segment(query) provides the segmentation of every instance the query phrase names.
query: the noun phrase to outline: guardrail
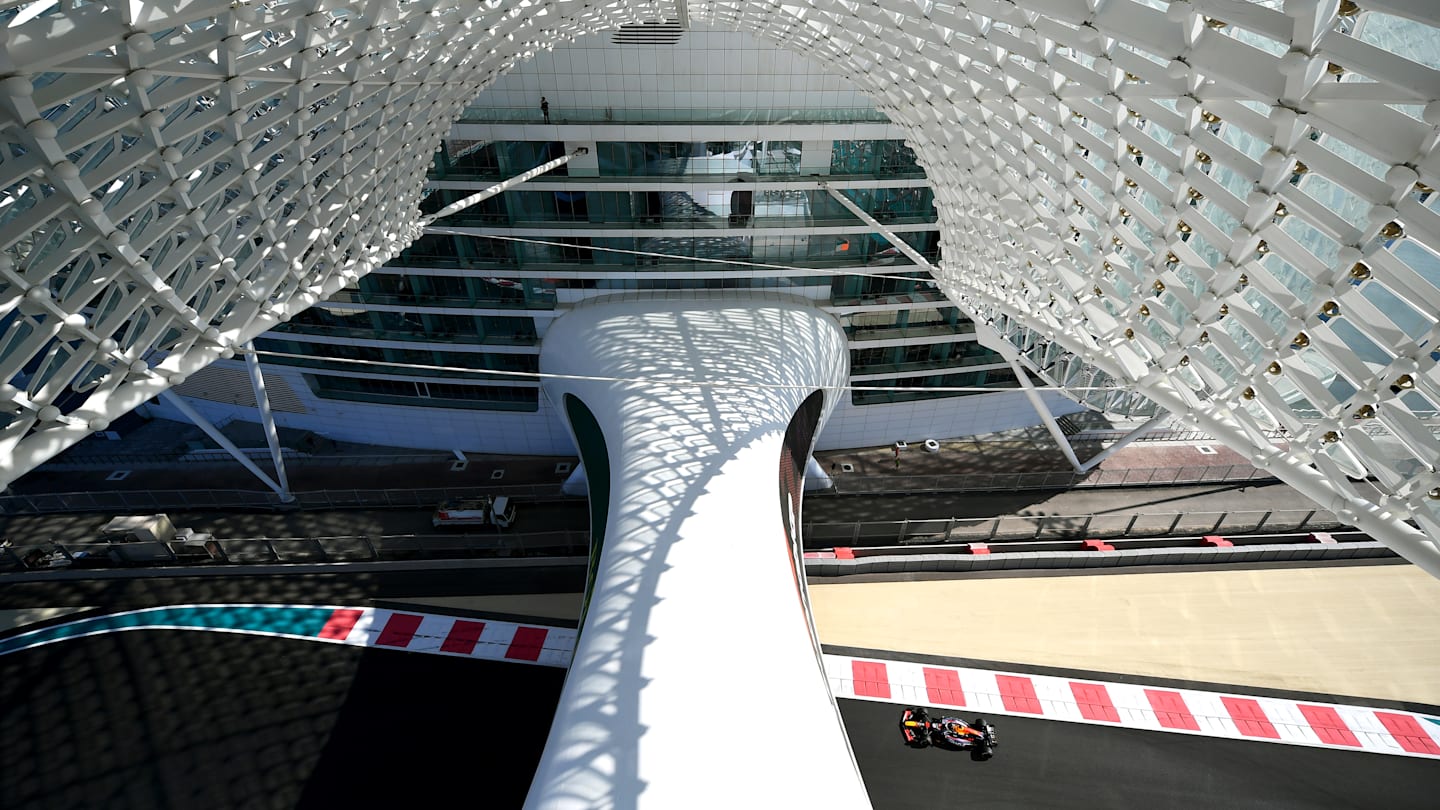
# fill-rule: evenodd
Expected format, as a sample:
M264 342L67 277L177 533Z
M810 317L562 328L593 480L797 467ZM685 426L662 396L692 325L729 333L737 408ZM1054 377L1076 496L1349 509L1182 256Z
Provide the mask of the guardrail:
M1204 465L1114 470L1096 469L1082 475L1069 471L965 474L961 475L884 475L870 476L847 473L832 474L836 494L885 494L918 492L1037 490L1059 490L1084 487L1131 486L1157 486L1273 480L1274 476L1247 464L1231 465Z
M1074 540L1064 547L1052 542L1011 544L967 550L936 547L901 549L855 549L853 555L809 554L804 561L807 576L844 576L860 574L886 574L999 570L1102 568L1141 566L1215 564L1397 558L1395 551L1359 533L1344 538L1332 537L1326 542L1295 542L1293 537L1277 537L1237 539L1224 544L1202 545L1193 537L1191 546L1177 545L1178 537L1165 542L1157 540L1117 541L1114 545L1089 543L1079 548Z
M265 509L431 508L443 500L491 495L507 495L534 500L568 499L558 484L507 485L461 488L388 489L380 490L329 490L293 493L295 501L285 504L271 491L207 489L191 490L124 490L0 496L0 514L37 514L103 512L122 514L140 514L166 510Z
M1103 514L1072 516L1024 515L975 518L806 524L803 529L806 547L844 546L863 547L920 543L1011 542L1046 536L1077 539L1219 534L1287 533L1334 529L1343 525L1333 513L1318 509L1301 510L1247 510L1239 511Z
M177 542L77 543L49 542L0 546L0 570L64 569L170 565L357 562L423 559L457 559L491 557L556 557L588 555L589 533L578 530L536 533L396 535L305 538L247 538L211 539L194 545Z
M173 468L178 465L209 464L235 464L235 460L227 451L218 449L201 449L180 453L132 454L90 452L64 456L46 463L42 469L46 471L56 471ZM455 455L447 453L386 454L368 455L338 453L315 455L288 447L282 448L287 467L301 468L315 466L385 466L407 464L449 463L455 460ZM242 448L242 452L252 459L265 460L270 459L270 450L263 448Z

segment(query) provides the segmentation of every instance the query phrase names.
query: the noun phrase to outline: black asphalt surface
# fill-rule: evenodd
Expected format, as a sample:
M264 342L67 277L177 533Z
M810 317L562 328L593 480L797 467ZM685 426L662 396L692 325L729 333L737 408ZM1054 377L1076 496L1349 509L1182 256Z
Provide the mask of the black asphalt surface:
M542 750L564 675L559 669L208 632L145 631L109 634L0 657L0 679L6 695L0 721L4 751L0 777L0 805L11 810L38 808L176 809L301 808L520 807Z
M1440 800L1440 761L1115 728L1006 716L991 716L1000 743L992 760L973 762L967 753L904 747L897 727L901 706L842 699L842 712L859 765L875 810L933 810L937 808L1131 808L1138 810L1165 808L1386 808L1435 808Z
M397 570L327 574L303 574L209 577L148 577L17 583L0 587L0 609L75 606L87 606L105 612L171 604L224 603L254 603L363 605L373 601L403 602L407 598L476 595L578 593L584 590L585 572L584 565L553 566L430 568L423 570Z
M139 631L69 641L0 658L0 682L7 687L0 734L5 743L0 792L7 810L38 808L384 808L464 805L519 808L539 758L563 680L563 671L548 668L207 632ZM898 739L898 706L842 700L842 712L864 777L877 810L932 810L936 808L1432 808L1440 778L1440 762L994 716L1002 744L990 762L975 762L963 753L905 748ZM757 728L756 733L793 733L779 728Z
M437 530L432 523L433 509L387 509L383 510L317 510L274 512L263 511L241 512L233 511L167 512L176 526L213 534L221 539L266 537L270 538L442 534L459 532L452 530ZM112 515L92 513L0 516L0 533L18 543L23 541L95 542ZM534 533L568 530L588 531L588 506L584 499L523 503L518 509L517 532ZM485 529L471 530L486 533Z

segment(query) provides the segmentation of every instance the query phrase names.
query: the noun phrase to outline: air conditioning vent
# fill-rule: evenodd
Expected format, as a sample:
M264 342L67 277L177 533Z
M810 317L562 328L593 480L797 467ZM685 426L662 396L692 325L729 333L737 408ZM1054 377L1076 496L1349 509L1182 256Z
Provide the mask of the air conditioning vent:
M612 43L620 45L673 45L679 42L685 30L678 21L648 21L643 23L623 25L612 34Z

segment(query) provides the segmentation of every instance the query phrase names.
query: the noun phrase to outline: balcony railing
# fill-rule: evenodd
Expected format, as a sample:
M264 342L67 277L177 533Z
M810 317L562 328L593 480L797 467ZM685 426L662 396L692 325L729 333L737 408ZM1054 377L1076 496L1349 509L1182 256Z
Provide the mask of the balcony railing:
M576 124L806 124L833 123L889 123L889 118L872 107L841 108L747 109L688 108L666 107L659 108L557 107L550 109L549 123L557 125ZM459 123L523 123L542 124L546 122L538 107L491 107L478 105L467 107Z
M975 327L973 323L967 321L955 324L929 324L898 327L876 326L856 326L846 327L846 332L852 342L857 342L943 336L966 335L975 333Z
M436 307L470 309L496 309L551 310L555 305L554 292L529 293L524 297L445 296L416 293L385 293L350 290L342 290L327 299L327 302L414 307Z
M913 291L900 293L882 293L853 296L837 296L832 299L831 306L838 307L871 306L940 302L949 302L944 294L937 289L918 289Z
M382 374L391 376L441 378L449 382L478 383L492 381L515 382L517 378L511 375L488 373L497 369L441 370L421 368L406 364L393 364L382 361L373 361L362 364L346 362L320 356L299 357L268 355L264 359L266 364L285 365L354 374ZM502 371L529 372L533 373L537 370L533 369L498 369ZM510 357L534 357L534 355L510 355ZM454 363L444 363L447 367L456 368Z
M680 218L637 214L613 217L608 219L544 217L524 215L506 215L467 212L447 217L434 223L441 227L540 229L601 229L670 230L678 229L755 230L790 228L845 227L866 231L870 225L849 213L830 216L748 216L743 219L716 214ZM939 225L933 211L925 215L902 216L898 215L885 217L882 222L889 226Z
M697 171L671 174L612 174L590 175L550 173L528 180L521 188L535 191L537 187L573 185L577 183L623 185L625 191L639 191L663 183L684 183L697 186L712 185L724 186L724 190L740 190L732 185L737 175L733 172L719 174ZM428 176L430 180L451 181L491 181L507 179L519 171L504 171L498 165L470 166L462 164L439 168L432 165ZM830 187L842 189L851 183L881 181L926 180L923 170L913 167L884 172L824 174L823 178ZM745 180L751 190L762 191L769 185L800 182L812 184L816 181L809 173L777 172L760 174L745 174ZM910 182L903 187L914 187Z
M854 364L851 368L851 377L864 375L887 374L893 375L933 370L967 368L978 366L1006 366L1005 361L997 355L987 355L955 358L951 359L890 363Z
M588 261L591 252L584 247L556 248L586 255L586 260L563 261L553 257L542 259L503 257L478 258L434 255L406 254L396 258L387 265L388 270L418 269L453 269L472 270L485 275L504 276L523 270L528 273L567 272L603 273L608 272L628 272L638 269L657 273L709 271L718 274L733 274L737 267L715 262L689 261L666 258L636 257L632 255L596 252L596 256L626 258L630 263L595 261ZM739 262L757 262L795 267L802 276L805 269L828 269L914 266L910 259L902 255L865 258L859 255L825 256L769 256L727 257ZM774 272L789 272L783 268Z
M350 327L287 323L279 325L271 331L288 334L351 338L370 340L433 343L459 343L463 344L532 346L538 343L538 337L532 333L512 334L470 334L436 331L422 331L410 332L394 330L382 330Z

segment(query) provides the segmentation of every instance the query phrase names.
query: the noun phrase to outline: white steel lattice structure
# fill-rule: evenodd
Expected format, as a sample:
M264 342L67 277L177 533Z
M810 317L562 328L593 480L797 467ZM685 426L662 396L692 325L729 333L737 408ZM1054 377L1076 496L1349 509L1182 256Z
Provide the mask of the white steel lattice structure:
M644 20L679 18L748 31L827 65L873 95L877 106L904 128L935 189L942 230L941 288L978 321L989 323L1062 384L1110 383L1158 402L1439 575L1440 485L1436 423L1440 391L1440 207L1436 128L1440 123L1440 7L1417 0L987 0L533 1L363 0L97 2L5 2L0 13L0 176L0 480L8 481L393 256L420 233L418 205L430 155L466 103L515 62L577 35ZM1346 477L1373 476L1379 495L1358 493ZM1266 436L1278 426L1292 437L1281 449Z

